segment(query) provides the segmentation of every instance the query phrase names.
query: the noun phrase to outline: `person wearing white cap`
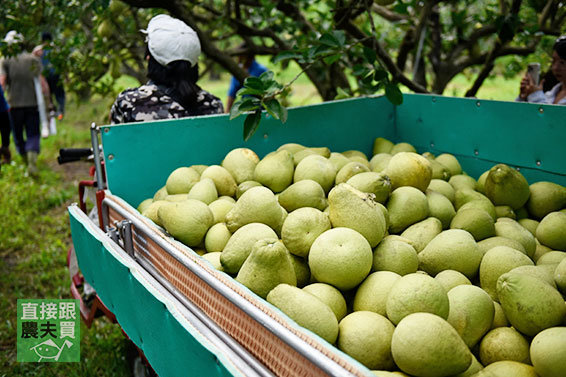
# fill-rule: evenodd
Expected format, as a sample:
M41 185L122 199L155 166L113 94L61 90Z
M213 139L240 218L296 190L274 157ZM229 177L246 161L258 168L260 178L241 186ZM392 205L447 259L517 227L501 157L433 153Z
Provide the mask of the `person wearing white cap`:
M112 124L167 119L223 113L224 109L221 100L199 87L196 83L198 79L198 60L201 50L200 42L197 33L182 21L166 15L162 14L152 18L149 23L147 29L143 31L147 36L148 82L140 87L126 90L119 94L110 111L110 120Z
M44 93L48 93L47 85L41 73L42 68L40 59L28 52L24 51L17 55L3 60L1 65L0 80L0 85L7 90L7 95L12 120L14 141L18 152L28 167L28 173L33 176L38 175L37 160L40 149L40 118L35 80L40 80L43 85ZM8 32L3 42L15 51L20 50L25 38L19 33L13 30Z

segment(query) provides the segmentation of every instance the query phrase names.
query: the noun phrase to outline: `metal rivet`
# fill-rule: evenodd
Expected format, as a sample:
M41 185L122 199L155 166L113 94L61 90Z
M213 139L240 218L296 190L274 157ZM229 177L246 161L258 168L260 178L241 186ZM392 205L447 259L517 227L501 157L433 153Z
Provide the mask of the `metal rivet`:
M522 169L520 167L516 167L516 170L519 171Z
M433 149L434 147L434 142L431 142L430 145Z
M114 159L114 155L113 154L109 154L108 156L108 160L113 160Z
M104 133L108 133L109 132L109 128L105 127L107 128L104 128Z
M541 161L539 160L537 160L536 163L537 166L541 166Z
M481 102L479 101L477 101L476 104L477 107L480 107L481 106Z
M476 156L479 155L479 151L477 150L478 149L474 150L474 153Z
M268 134L267 133L263 135L264 139L267 139L268 138Z
M436 102L436 97L432 97L432 102Z
M542 113L540 114L544 113L544 108L543 107L539 107L539 113Z

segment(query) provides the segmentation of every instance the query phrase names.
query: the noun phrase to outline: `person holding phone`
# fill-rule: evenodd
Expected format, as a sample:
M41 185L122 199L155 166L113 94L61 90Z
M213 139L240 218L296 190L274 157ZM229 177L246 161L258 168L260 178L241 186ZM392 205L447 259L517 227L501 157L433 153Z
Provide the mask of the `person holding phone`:
M534 103L553 104L557 104L566 105L566 36L561 36L555 42L553 48L551 70L558 83L549 90L544 93L543 88L544 80L538 83L538 76L540 73L540 64L538 74L535 65L529 65L529 69L521 81L520 88L520 93L517 101Z

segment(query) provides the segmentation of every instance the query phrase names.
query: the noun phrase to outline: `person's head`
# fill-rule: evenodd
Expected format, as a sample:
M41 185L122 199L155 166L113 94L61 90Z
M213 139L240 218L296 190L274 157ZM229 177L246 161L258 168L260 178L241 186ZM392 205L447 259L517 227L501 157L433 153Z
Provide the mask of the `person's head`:
M551 68L552 72L558 81L565 83L566 81L566 36L560 36L555 42L553 47L552 62Z
M162 14L151 19L145 32L147 36L148 76L152 81L169 89L180 99L184 107L188 107L196 100L198 73L198 60L201 50L200 42L197 33L182 21L166 15Z
M47 31L43 31L41 35L41 39L42 43L48 43L52 41L53 39L51 33Z
M242 42L237 48L237 52L238 50L239 52L236 56L237 62L242 65L243 69L248 69L251 65L255 58L255 53L251 52L246 42Z

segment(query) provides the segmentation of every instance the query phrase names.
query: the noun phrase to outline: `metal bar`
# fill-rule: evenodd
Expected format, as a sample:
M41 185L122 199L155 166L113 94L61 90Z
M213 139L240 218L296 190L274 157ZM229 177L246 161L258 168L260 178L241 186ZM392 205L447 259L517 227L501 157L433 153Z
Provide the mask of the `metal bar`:
M225 285L205 270L193 262L177 250L169 243L153 233L144 223L129 213L111 200L106 197L102 203L102 212L106 211L106 207L110 207L125 218L131 220L137 231L141 231L166 251L184 266L196 275L232 303L255 320L264 327L278 337L304 357L326 373L331 376L351 376L351 374L326 356L300 339L288 329L274 320L251 303L244 299L234 291ZM162 282L166 279L161 278L156 280Z
M95 165L97 186L98 190L104 190L104 185L102 171L100 155L99 141L98 139L99 129L94 122L91 125L91 140L92 144L94 161Z
M133 243L131 225L132 227L132 222L129 220L123 220L120 225L122 241L123 241L123 246L126 253L135 259L134 254L134 248Z

